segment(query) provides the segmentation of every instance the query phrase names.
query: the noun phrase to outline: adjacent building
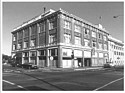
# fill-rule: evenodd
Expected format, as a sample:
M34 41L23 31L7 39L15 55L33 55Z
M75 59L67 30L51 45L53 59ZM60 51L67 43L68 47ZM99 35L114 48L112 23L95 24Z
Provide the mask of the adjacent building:
M117 39L116 39L109 35L108 39L109 49L109 62L111 62L116 66L123 66L124 64L124 43L121 41Z
M72 68L95 66L102 66L107 62L109 58L108 47L108 37L109 33L99 24L98 26L91 23L74 15L67 12L61 9L55 11L51 9L50 10L24 23L20 26L16 28L12 31L12 57L16 55L16 62L21 63L27 63L29 62L37 65L40 67L47 67L68 68Z

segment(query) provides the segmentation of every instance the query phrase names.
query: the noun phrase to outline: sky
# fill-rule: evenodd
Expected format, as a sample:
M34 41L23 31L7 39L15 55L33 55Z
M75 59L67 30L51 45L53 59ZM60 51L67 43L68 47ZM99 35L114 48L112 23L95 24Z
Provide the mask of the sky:
M113 37L122 41L124 41L124 3L122 2L81 2L63 2L47 2L43 1L45 2L2 2L2 53L7 55L11 55L12 37L11 33L14 28L20 25L24 22L40 14L44 11L43 7L46 7L46 10L52 9L55 10L59 10L59 8L61 8L66 11L77 16L90 22L93 24L96 24L101 23L103 26ZM119 17L115 18L112 17L117 15L121 15ZM101 16L101 19L98 18Z

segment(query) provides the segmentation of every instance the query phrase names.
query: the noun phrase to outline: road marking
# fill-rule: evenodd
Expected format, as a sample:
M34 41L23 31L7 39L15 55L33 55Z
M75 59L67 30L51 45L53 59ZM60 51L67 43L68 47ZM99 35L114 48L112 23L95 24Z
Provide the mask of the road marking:
M100 87L93 90L93 91L97 91L113 83L123 79L124 77L117 79L106 84Z
M29 90L21 86L11 82L6 80L2 80L2 81L10 84L13 85L18 86L16 87L21 88L26 90Z

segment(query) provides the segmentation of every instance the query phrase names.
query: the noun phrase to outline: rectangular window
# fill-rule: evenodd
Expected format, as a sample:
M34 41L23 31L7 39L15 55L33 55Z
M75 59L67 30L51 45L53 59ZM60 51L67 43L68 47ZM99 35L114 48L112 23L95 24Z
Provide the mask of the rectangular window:
M16 45L14 43L13 48L13 50L16 50Z
M34 51L33 50L30 54L31 58L32 57L36 56L36 52Z
M39 24L39 27L40 33L45 31L45 22L43 22Z
M77 45L81 45L81 38L76 36L75 37L75 44Z
M101 39L102 39L102 36L99 32L98 34L98 38Z
M18 33L18 40L23 38L23 32L21 31L19 32Z
M49 56L57 56L58 54L58 50L56 49L50 49L49 52Z
M86 39L84 39L85 46L90 46L90 41Z
M28 56L29 53L28 52L24 52L24 57L28 57L29 55Z
M92 40L92 47L96 48L96 41Z
M107 42L107 37L105 36L103 36L105 42L106 40Z
M56 26L57 28L57 25L56 18L52 18L54 19L50 19L49 22L49 30L54 29Z
M32 47L34 47L36 42L35 40L31 40L30 45Z
M32 26L31 27L31 35L36 35L37 29L37 25L36 24Z
M45 55L45 51L44 50L40 50L39 53L40 56L44 56Z
M56 44L57 40L57 35L55 34L50 34L49 37L49 44Z
M26 42L24 42L24 48L28 48L28 41Z
M18 45L18 49L21 49L22 47L22 43L19 43Z
M102 43L98 43L99 47L99 49L102 49Z
M89 29L85 29L84 33L85 35L89 35Z
M14 41L16 41L16 37L14 35L13 40Z
M64 37L64 43L68 43L66 44L71 43L71 35L70 34L66 34L65 32Z
M79 25L75 25L75 32L77 32L81 33L81 27Z
M107 50L107 44L104 44L104 50Z
M96 32L92 31L92 37L95 37L96 39Z
M26 28L24 31L24 37L28 37L29 35L29 28Z
M71 29L71 22L70 22L66 20L64 22L64 28L69 29Z

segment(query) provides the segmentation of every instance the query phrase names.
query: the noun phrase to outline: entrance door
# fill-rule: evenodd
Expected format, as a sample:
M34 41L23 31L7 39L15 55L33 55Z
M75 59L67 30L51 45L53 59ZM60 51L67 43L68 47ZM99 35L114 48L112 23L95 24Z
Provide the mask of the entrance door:
M84 58L84 66L89 67L91 66L91 58Z

